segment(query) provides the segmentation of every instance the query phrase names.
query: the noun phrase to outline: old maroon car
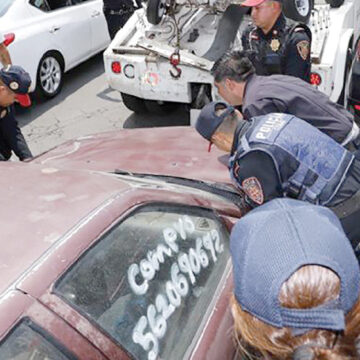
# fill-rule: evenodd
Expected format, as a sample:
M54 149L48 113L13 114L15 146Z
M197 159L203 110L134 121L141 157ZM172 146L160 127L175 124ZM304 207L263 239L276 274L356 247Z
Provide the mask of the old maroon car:
M191 128L161 128L118 131L76 139L43 154L29 163L2 163L0 183L2 194L0 209L1 222L0 285L0 359L87 359L231 359L234 355L228 302L232 284L229 251L229 229L242 213L242 199L230 185L226 168L219 160L220 152L207 153L205 141Z

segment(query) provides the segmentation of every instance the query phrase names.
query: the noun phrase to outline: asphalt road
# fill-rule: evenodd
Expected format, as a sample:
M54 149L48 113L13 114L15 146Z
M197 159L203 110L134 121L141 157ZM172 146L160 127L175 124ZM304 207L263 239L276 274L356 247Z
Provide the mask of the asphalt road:
M189 123L188 114L184 111L179 111L160 116L148 114L142 116L133 113L124 106L119 93L109 88L105 80L102 54L99 54L65 74L64 86L60 94L51 100L41 101L35 98L31 107L27 109L17 108L17 119L24 135L34 155L37 155L69 139L94 133L112 130L120 128L153 127L158 126L185 125Z

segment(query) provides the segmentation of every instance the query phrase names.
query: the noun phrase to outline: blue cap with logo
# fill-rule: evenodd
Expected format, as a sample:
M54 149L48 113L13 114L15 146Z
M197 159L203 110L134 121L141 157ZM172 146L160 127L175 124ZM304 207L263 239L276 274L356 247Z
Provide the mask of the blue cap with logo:
M31 83L31 79L29 74L20 66L14 65L8 65L0 70L0 78L5 85L16 94L17 101L23 106L30 106L31 102L28 94Z
M203 107L197 120L195 127L198 132L206 139L210 141L212 136L220 125L224 120L228 116L235 111L234 107L224 102L212 102ZM219 115L215 112L220 109L224 109L226 110Z
M358 261L337 217L330 209L296 200L283 198L273 200L253 210L238 221L231 233L230 247L233 262L234 284L234 293L237 300L243 309L264 322L276 327L287 327L303 331L314 329L324 329L336 331L345 330L345 316L352 308L358 299L360 290L360 273ZM338 299L314 308L300 309L292 309L281 306L279 296L282 284L291 277L293 273L304 265L316 265L323 266L335 272L339 276L341 287L340 294Z

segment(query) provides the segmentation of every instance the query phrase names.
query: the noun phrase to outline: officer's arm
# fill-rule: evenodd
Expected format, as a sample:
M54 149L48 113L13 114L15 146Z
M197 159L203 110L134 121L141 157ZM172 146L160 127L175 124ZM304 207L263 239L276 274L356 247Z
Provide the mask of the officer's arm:
M263 98L258 100L254 101L250 104L243 107L243 115L245 119L250 119L256 116L266 115L270 113L286 113L287 109L286 105L281 100L274 98Z
M0 43L0 62L1 62L3 66L9 65L11 64L11 60L9 52L7 48L4 43Z
M253 151L237 162L234 166L234 175L237 182L247 196L247 202L251 207L255 207L272 199L282 197L281 184L272 158L264 152L257 151Z
M310 40L306 32L302 29L296 29L292 35L289 43L289 47L287 53L285 68L285 74L297 77L309 82L311 61L310 52Z

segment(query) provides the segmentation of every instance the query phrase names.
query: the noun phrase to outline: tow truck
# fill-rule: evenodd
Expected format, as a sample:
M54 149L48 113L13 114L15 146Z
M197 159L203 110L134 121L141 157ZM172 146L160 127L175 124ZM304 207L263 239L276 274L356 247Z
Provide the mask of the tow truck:
M228 50L241 48L241 34L251 20L248 8L241 6L240 0L147 0L142 9L137 10L118 33L104 54L105 73L110 87L120 92L125 106L137 113L150 111L165 112L179 104L186 104L190 109L201 109L207 102L219 99L210 71L214 62ZM360 31L360 0L284 0L283 7L284 15L291 21L307 23L312 32L312 64L311 83L336 102L348 105L349 87L355 84L348 76L353 73L352 68Z

